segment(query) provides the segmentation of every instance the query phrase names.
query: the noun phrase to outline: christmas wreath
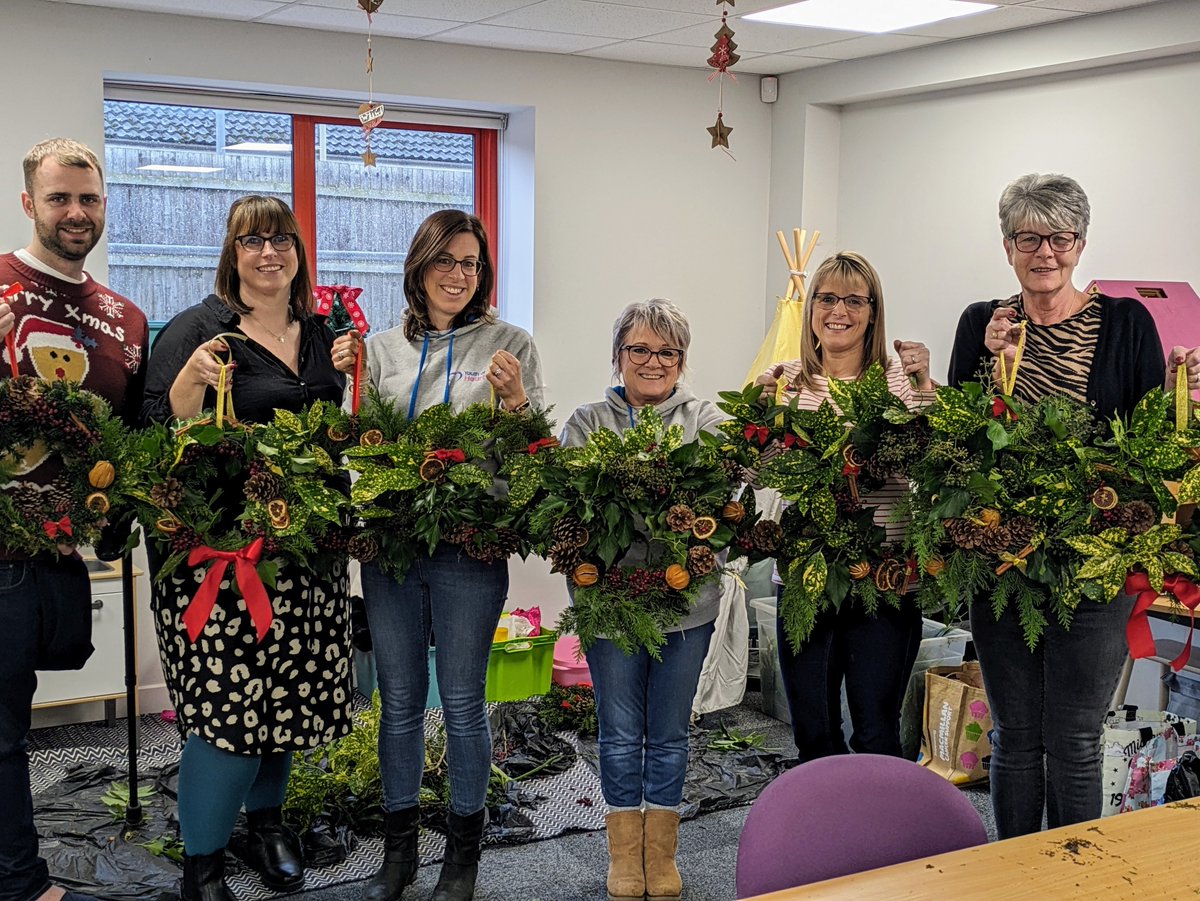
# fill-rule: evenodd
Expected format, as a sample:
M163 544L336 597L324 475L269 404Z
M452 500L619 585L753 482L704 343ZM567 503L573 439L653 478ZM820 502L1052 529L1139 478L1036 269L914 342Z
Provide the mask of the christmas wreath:
M1170 497L1159 477L1147 477L1157 462L1142 470L1130 465L1129 452L1135 448L1149 454L1151 449L1122 436L1115 445L1105 448L1106 428L1092 407L1060 396L1049 396L1027 405L981 384L967 383L960 389L938 388L937 402L924 413L932 433L926 452L910 473L914 483L910 537L921 565L936 579L922 590L930 606L943 601L956 616L962 598L987 597L996 616L1015 603L1028 646L1035 647L1050 616L1067 628L1080 601L1112 599L1078 578L1083 561L1078 539L1097 536L1116 526L1141 534L1157 523L1161 506ZM1152 428L1152 408L1145 401L1133 418L1135 435Z
M539 493L541 475L556 448L546 411L534 410L519 414L476 403L457 413L448 405L432 406L410 421L397 406L372 393L360 416L358 444L346 450L348 468L360 475L352 488L352 500L363 527L348 546L352 556L364 563L375 561L394 578L401 579L418 556L431 554L441 541L457 544L468 556L488 562L502 561L513 554L528 555L530 546L526 518Z
M890 479L903 478L924 451L927 434L919 416L889 391L883 368L874 363L860 379L850 381L828 380L831 398L812 411L798 410L794 399L784 416L793 439L786 451L771 458L759 473L760 484L776 489L788 504L780 520L784 538L777 557L784 584L779 611L787 635L796 648L809 638L819 610L839 607L851 597L873 615L881 601L897 608L919 582L917 564L901 540L889 541L886 528L875 521L877 507L869 497Z
M236 552L255 565L263 584L274 585L279 560L308 571L323 572L336 556L344 556L349 539L346 482L338 461L343 449L353 438L352 421L339 407L320 400L300 413L277 409L271 422L250 425L227 419L219 425L209 412L172 426L157 424L142 432L135 445L143 478L131 495L149 540L154 541L164 556L157 578L167 579L185 560L193 566Z
M736 489L719 448L700 439L684 444L681 426L665 427L657 409L644 407L636 424L619 435L604 428L590 434L584 446L559 449L556 460L541 473L546 494L531 515L532 533L540 554L552 561L552 571L567 574L574 590L573 604L559 621L560 630L576 632L585 651L602 635L628 653L644 646L656 660L667 630L681 622L702 587L718 579L722 568L718 553L742 540L741 550L770 543L770 528L760 529L750 500L734 500Z
M54 550L61 543L83 546L96 544L106 520L115 515L113 508L120 507L137 476L128 464L128 431L102 398L68 381L44 381L25 376L0 380L0 516L5 524L0 545L10 550L31 555ZM42 465L55 468L49 485L41 487L21 481L23 473Z

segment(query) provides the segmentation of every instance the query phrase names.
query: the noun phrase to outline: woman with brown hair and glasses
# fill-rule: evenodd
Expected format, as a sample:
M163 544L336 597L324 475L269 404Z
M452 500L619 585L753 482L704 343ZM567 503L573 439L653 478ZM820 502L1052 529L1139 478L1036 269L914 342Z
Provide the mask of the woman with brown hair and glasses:
M438 684L446 729L451 792L446 851L433 901L468 901L473 895L486 813L484 803L491 772L492 743L484 702L487 665L495 628L509 591L507 562L486 563L467 556L455 545L442 541L429 557L419 558L399 583L375 564L362 565L362 588L373 642L382 708L378 751L384 787L385 855L381 869L368 884L364 897L373 901L393 901L414 880L418 863L419 790L424 766L424 720L429 678L428 651L431 630L436 635ZM402 325L371 337L367 364L370 382L384 398L399 404L410 419L432 406L447 403L457 410L495 398L501 408L517 414L543 403L540 362L534 342L526 331L496 318L490 299L495 280L487 233L477 217L458 210L443 210L431 215L416 229L404 265L404 290L408 305Z
M899 722L901 705L921 640L922 616L915 603L907 602L897 609L881 603L876 614L869 614L862 605L849 602L819 610L810 638L800 647L793 647L785 631L783 615L777 617L780 665L791 717L793 733L800 762L850 751L901 756ZM800 409L815 410L831 398L828 380L857 381L876 362L884 368L889 390L911 408L933 400L928 348L919 342L894 341L895 358L888 355L882 282L874 267L859 253L844 251L827 258L814 273L805 307L800 359L776 364L756 381L773 388L786 377L785 403L795 397ZM873 521L886 530L889 542L902 540L905 525L892 519L892 510L908 489L902 477L892 476L876 491L862 495L861 507L874 508ZM844 681L853 729L848 748L842 729L841 691Z
M282 812L293 752L322 746L351 730L351 674L346 572L343 564L327 577L281 567L271 597L273 620L269 636L257 644L244 600L229 587L221 588L212 620L193 644L181 619L206 572L182 567L166 580L153 579L151 604L166 681L185 741L178 778L178 813L185 854L182 896L187 901L226 901L233 898L223 880L225 848L243 806L247 812L247 861L277 892L302 889L304 873L298 840L283 824ZM156 340L148 366L143 419L160 422L189 418L215 405L221 358L232 360L238 418L247 422L269 422L278 408L296 412L318 399L339 403L359 345L347 337L335 354L333 334L322 319L311 314L312 290L304 247L295 216L285 203L273 197L247 196L231 206L213 294L171 319ZM163 560L150 546L151 569L157 571Z

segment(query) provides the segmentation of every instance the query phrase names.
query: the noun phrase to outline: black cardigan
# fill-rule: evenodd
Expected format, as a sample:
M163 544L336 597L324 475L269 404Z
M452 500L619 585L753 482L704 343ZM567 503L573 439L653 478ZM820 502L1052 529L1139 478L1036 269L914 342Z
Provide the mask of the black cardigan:
M1131 298L1114 298L1101 294L1094 297L1100 305L1101 323L1087 387L1087 400L1096 407L1096 414L1107 419L1115 413L1125 418L1151 389L1163 386L1165 375L1165 355L1152 315L1139 301ZM981 368L991 363L992 355L984 345L985 329L1001 300L973 302L964 311L959 320L949 366L948 383L956 387L967 381L976 381Z

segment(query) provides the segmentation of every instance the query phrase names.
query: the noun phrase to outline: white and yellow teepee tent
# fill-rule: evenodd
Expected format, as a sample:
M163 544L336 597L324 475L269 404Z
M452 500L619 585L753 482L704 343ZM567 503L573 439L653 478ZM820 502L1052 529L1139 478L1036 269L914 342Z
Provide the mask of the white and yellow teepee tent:
M820 235L820 231L814 231L806 246L806 230L795 227L793 234L795 249L790 248L782 230L777 231L776 235L788 267L788 279L784 295L778 299L776 313L743 384L751 383L768 367L781 361L797 359L800 355L800 343L803 324L803 306L806 289L807 267Z

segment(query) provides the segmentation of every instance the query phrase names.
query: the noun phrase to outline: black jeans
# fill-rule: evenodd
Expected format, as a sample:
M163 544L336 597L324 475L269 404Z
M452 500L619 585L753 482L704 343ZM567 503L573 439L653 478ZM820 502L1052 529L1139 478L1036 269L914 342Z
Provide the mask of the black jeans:
M0 901L31 901L51 887L46 863L38 855L38 838L34 825L26 740L31 723L31 705L37 683L36 668L59 668L62 660L81 666L90 648L90 587L85 565L77 557L45 561L0 561L0 703Z
M987 597L971 603L972 631L993 716L992 755L988 774L999 839L1040 831L1044 808L1049 829L1100 817L1102 808L1101 731L1127 651L1124 629L1135 599L1123 594L1107 605L1082 600L1067 631L1052 618L1034 651L1029 651L1016 609L1010 604L997 622Z
M922 615L914 603L904 601L899 610L881 602L876 615L869 615L858 602L849 599L837 610L830 608L818 612L812 634L797 653L785 634L782 615L777 618L778 652L799 760L803 762L825 756L854 752L901 756L899 724L901 706L922 637ZM844 680L853 730L848 749L842 730L841 689Z

